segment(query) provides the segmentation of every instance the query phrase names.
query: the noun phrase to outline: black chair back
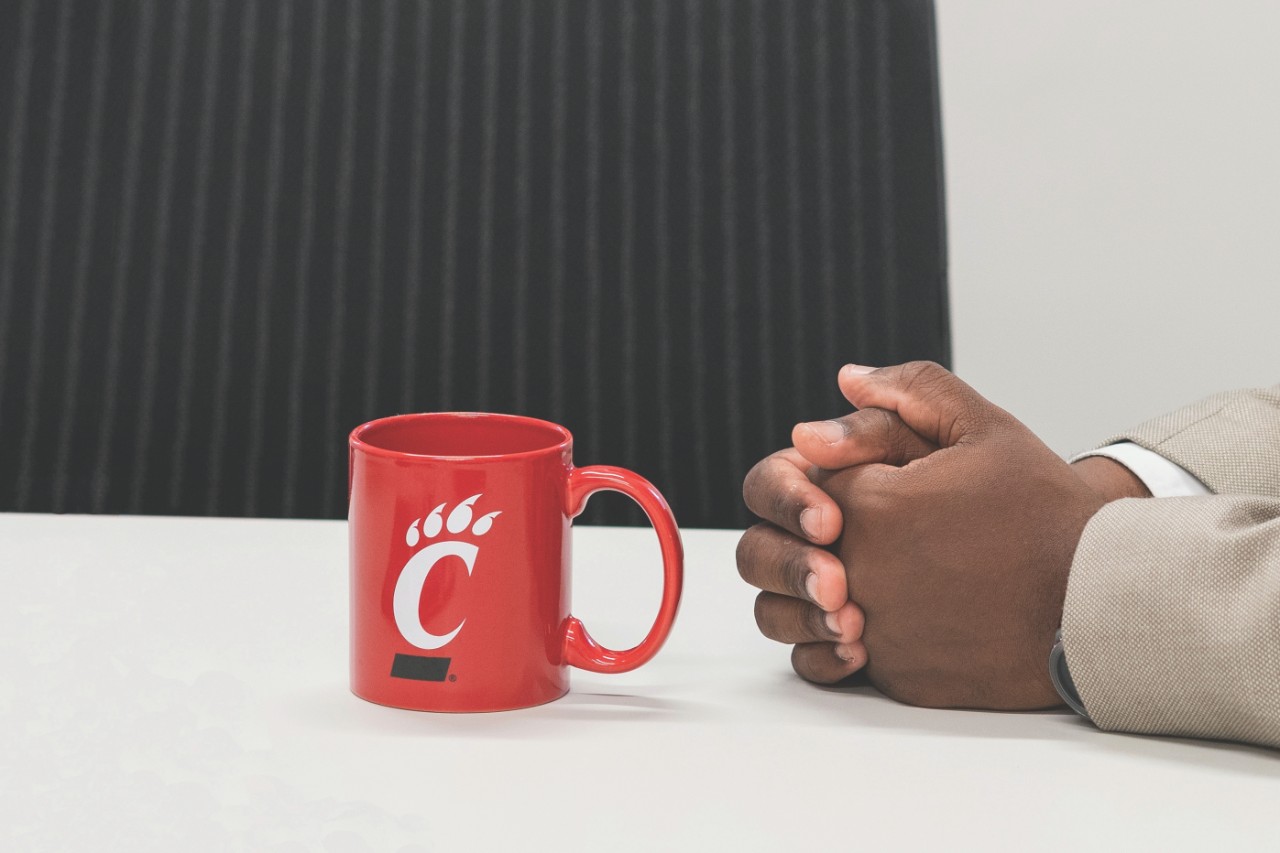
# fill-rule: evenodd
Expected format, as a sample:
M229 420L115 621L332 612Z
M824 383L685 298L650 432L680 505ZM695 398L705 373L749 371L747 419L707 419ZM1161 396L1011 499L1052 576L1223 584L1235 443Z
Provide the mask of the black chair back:
M743 525L740 480L753 461L787 443L792 423L846 410L833 382L840 364L949 358L938 89L932 4L915 0L622 0L15 0L0 38L0 510L344 517L347 432L372 417L413 410L489 410L525 413L563 423L575 432L577 462L623 464L653 479L688 526ZM620 498L589 510L596 521L634 521Z

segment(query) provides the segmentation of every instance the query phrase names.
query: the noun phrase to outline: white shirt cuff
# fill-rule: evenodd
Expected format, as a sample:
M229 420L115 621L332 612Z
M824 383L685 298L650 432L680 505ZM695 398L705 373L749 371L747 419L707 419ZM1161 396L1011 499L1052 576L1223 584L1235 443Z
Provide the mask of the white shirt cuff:
M1091 456L1103 456L1122 464L1144 483L1153 497L1171 497L1209 495L1212 491L1184 468L1156 453L1132 442L1120 442L1074 456L1072 462Z

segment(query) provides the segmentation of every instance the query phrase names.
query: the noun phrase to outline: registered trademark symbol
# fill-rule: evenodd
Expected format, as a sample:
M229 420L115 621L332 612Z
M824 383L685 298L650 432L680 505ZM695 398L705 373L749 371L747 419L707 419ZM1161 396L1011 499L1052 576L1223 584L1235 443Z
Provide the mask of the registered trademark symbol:
M447 679L451 682L456 682L457 680L457 676L456 674L451 674Z

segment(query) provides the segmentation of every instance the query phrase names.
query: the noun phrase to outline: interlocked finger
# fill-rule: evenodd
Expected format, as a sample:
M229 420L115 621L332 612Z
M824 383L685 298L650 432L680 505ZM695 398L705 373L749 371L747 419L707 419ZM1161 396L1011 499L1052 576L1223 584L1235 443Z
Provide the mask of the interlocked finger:
M797 674L808 681L821 684L831 684L842 680L862 668L867 662L866 648L860 640L849 644L839 645L832 643L812 643L795 645L792 654L792 665Z
M791 597L763 591L756 599L755 614L757 624L762 634L771 639L788 644L818 642L851 643L861 638L863 619L862 611L853 602L846 602L839 610L827 612L810 603Z

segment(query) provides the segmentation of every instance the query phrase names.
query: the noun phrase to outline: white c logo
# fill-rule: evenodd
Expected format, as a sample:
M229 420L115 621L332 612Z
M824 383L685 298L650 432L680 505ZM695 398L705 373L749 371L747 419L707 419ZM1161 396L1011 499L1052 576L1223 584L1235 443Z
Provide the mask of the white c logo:
M397 627L406 641L418 648L428 650L441 648L453 640L465 623L465 618L450 633L443 635L435 635L425 630L420 620L419 607L423 587L430 572L441 559L448 556L457 556L464 561L470 577L479 548L474 544L456 541L434 543L415 554L405 565L397 582L393 599L393 612Z

